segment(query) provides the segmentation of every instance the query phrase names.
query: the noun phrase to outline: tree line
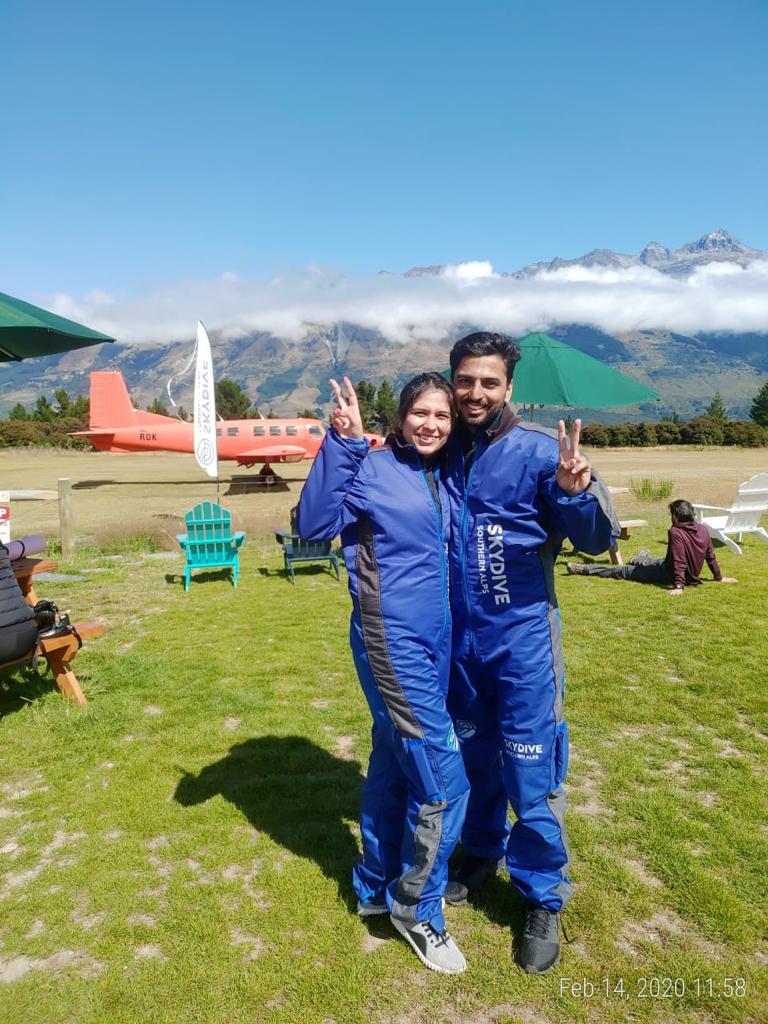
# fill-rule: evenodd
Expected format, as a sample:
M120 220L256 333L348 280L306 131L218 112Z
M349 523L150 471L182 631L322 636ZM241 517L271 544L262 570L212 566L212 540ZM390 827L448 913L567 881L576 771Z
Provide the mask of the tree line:
M675 414L658 422L604 424L599 422L585 423L582 432L583 443L597 447L632 447L680 444L755 447L768 445L768 380L753 399L749 420L731 420L718 391L703 414L685 422ZM64 388L54 390L54 402L44 395L39 396L31 410L19 402L10 411L6 420L0 420L0 447L36 446L91 449L88 439L71 437L70 432L88 429L89 399L82 395L72 398ZM364 378L355 385L365 430L385 434L396 427L397 401L393 384L385 379L378 387ZM217 413L225 420L261 418L261 411L250 399L240 384L225 378L215 383ZM189 416L182 405L170 410L159 396L147 406L147 411L188 420ZM306 408L298 413L298 417L323 418L323 410ZM276 418L277 414L270 408L265 418Z
M729 418L720 391L716 392L704 414L684 422L675 414L658 422L605 424L594 422L585 424L582 429L582 439L585 444L597 447L637 447L661 445L676 445L761 447L768 445L768 381L753 399L749 420L733 420Z

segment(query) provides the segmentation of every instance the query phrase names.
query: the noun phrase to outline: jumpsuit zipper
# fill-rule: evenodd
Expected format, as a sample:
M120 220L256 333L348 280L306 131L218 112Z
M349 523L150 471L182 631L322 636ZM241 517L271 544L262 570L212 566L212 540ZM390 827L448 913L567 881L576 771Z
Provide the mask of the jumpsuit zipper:
M474 474L478 455L485 446L481 438L478 442L473 455L471 464L464 483L464 494L460 524L461 530L460 561L462 572L462 579L468 626L467 631L469 638L470 653L477 659L477 646L475 633L471 625L472 614L467 577L466 555L468 540L468 498L470 485Z
M436 479L433 470L433 478L434 490L430 483L429 478L422 464L421 470L422 476L433 503L435 509L441 557L441 576L444 618L443 627L440 635L439 642L443 640L449 620L449 608L447 594L447 567L446 546L442 518L442 511L438 496L438 479Z

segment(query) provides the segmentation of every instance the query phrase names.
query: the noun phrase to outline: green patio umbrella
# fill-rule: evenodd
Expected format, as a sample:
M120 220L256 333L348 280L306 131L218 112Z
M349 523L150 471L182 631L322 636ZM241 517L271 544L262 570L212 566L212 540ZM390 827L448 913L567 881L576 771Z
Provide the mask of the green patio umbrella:
M22 360L28 358L40 357L107 342L114 342L113 338L16 298L0 292L0 361Z
M552 405L591 408L608 408L657 400L661 397L642 384L574 348L544 333L533 333L518 340L522 357L514 370L512 401L520 405Z

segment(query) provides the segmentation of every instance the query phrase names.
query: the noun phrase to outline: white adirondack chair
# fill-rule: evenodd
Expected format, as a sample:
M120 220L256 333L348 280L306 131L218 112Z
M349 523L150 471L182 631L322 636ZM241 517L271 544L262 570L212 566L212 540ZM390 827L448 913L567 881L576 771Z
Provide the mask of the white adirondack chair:
M699 504L693 504L696 521L703 523L713 539L719 540L740 555L742 550L731 537L735 534L740 542L744 533L754 534L768 544L768 532L760 526L761 516L768 514L768 473L762 473L754 476L739 486L732 506L728 508Z

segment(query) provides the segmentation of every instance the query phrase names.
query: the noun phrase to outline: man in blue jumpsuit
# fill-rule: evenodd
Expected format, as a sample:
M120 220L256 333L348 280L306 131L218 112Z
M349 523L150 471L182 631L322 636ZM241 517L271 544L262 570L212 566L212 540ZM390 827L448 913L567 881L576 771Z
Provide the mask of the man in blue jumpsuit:
M564 536L586 553L597 554L608 548L620 531L607 490L578 448L580 420L568 438L562 420L557 434L516 417L508 406L514 367L520 356L518 346L503 335L481 332L464 337L453 346L450 359L459 420L455 435L457 443L444 478L452 511L451 592L454 643L449 702L472 790L461 841L465 856L457 877L471 890L484 882L504 854L510 876L526 902L526 923L518 960L528 973L545 973L559 960L559 914L573 889L567 874L569 856L563 821L566 797L562 788L568 762L568 735L563 713L564 680L559 614L554 588L554 563ZM506 816L509 801L517 818L510 829Z

